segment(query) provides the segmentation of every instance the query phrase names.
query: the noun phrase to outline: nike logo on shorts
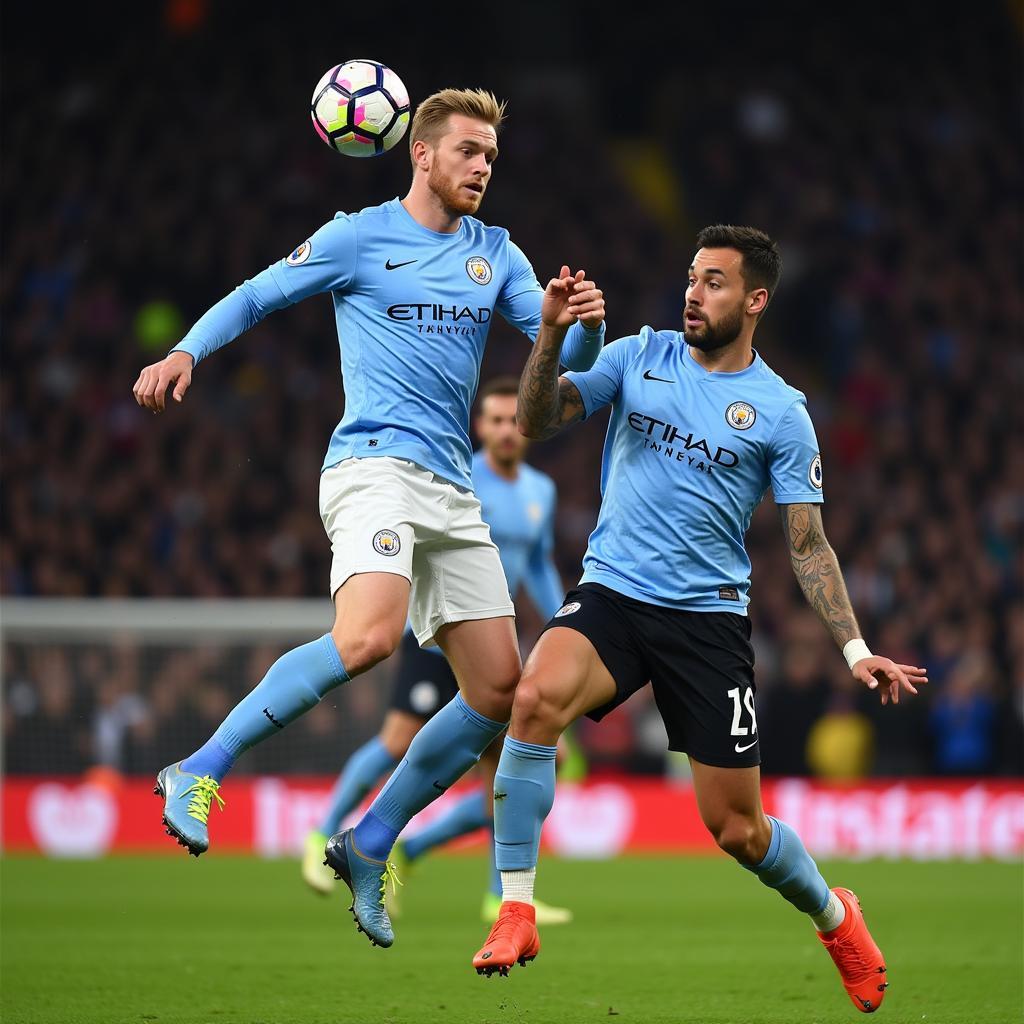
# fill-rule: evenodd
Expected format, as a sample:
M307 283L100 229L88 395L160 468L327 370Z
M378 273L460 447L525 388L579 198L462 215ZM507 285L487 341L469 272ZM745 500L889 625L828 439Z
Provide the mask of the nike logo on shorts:
M738 744L735 745L735 752L740 753L747 751L757 743L757 739L751 743L744 746L741 746Z
M392 264L389 258L385 265L385 270L390 271L418 262L418 260L413 260Z

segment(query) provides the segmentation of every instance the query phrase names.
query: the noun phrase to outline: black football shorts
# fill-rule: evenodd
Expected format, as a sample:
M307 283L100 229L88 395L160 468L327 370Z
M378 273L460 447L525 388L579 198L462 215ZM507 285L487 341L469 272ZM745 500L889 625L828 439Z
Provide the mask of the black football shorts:
M616 683L615 699L586 715L597 722L650 682L669 737L669 749L687 753L701 763L718 767L749 767L761 764L755 710L754 653L750 642L751 628L749 617L730 612L698 612L678 610L636 600L596 583L585 583L568 593L562 607L544 628L564 627L576 630L589 640Z

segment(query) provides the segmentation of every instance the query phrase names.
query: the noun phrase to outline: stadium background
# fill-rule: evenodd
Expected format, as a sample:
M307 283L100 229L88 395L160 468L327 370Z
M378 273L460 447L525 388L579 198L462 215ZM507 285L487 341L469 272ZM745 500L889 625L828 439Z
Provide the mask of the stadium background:
M292 248L334 213L404 194L410 170L403 150L369 162L331 157L304 115L312 82L356 40L398 68L415 98L449 82L488 84L510 103L484 219L508 226L544 280L564 261L585 267L606 290L610 337L677 324L695 229L715 221L757 224L779 239L786 260L782 285L757 339L771 366L807 394L824 455L827 528L870 645L898 659L929 666L930 693L892 713L856 687L793 581L776 511L765 501L749 531L765 770L781 774L1019 773L1024 643L1020 533L1024 512L1021 413L1020 33L1001 4L976 5L961 27L895 11L851 38L849 22L753 15L740 33L705 12L665 25L657 43L646 20L580 25L567 13L516 19L482 48L458 25L430 44L405 33L371 45L372 16L347 11L344 27L304 37L269 16L242 22L216 4L178 3L133 20L101 51L60 38L58 92L38 42L5 53L2 589L5 597L321 597L330 564L315 497L322 452L343 407L332 314L327 298L282 311L200 367L185 405L157 419L134 406L130 384L221 295ZM5 658L5 766L9 772L77 772L99 763L143 773L198 743L279 651L263 647L212 652L199 664L184 653L146 651L127 643L79 651L60 645L8 647ZM238 771L329 771L376 726L388 685L364 680L243 760ZM575 581L596 510L604 415L532 450L530 459L559 483L557 560L566 584ZM652 703L636 699L614 723L580 731L594 761L661 772L665 753ZM832 765L807 744L822 719L859 735L856 763ZM493 328L482 377L520 370L527 343L499 321ZM528 645L538 624L527 614L522 632Z
M130 386L217 298L294 247L330 216L404 194L410 173L404 149L364 163L332 155L311 131L306 113L311 86L332 63L366 54L394 66L416 100L445 85L485 85L510 102L499 162L480 216L510 229L544 281L563 262L585 267L606 292L610 339L649 325L677 327L695 231L713 221L757 224L782 244L783 282L757 337L766 362L807 395L823 452L827 525L869 645L894 659L927 665L932 682L921 699L883 710L857 687L793 581L776 509L766 500L749 530L764 772L789 794L825 792L793 779L868 783L855 793L984 793L1006 801L999 838L980 852L1017 858L1024 849L1024 592L1019 544L1024 523L1022 268L1021 6L990 0L942 12L923 4L826 8L798 4L660 9L630 4L630 17L550 5L432 9L376 5L264 10L192 0L111 12L5 10L3 48L2 317L0 565L6 846L45 847L38 833L13 841L12 809L27 825L33 784L77 775L110 792L195 748L294 637L218 637L213 622L171 642L123 628L49 632L39 598L72 599L80 611L100 599L315 599L323 617L329 553L317 512L318 469L342 403L333 317L326 297L279 313L200 366L185 404L156 419L135 406ZM389 690L388 666L338 691L285 733L245 756L231 778L278 776L310 792L378 727ZM529 460L555 478L560 494L556 556L565 584L573 583L596 515L604 415L530 451ZM668 758L654 703L642 695L598 729L584 722L577 734L596 780L644 776L627 790L637 795L686 769ZM493 328L481 378L520 371L528 344L499 320ZM89 812L86 790L47 790L59 822ZM527 608L519 626L527 650L540 624ZM973 854L953 838L918 852ZM936 831L959 831L965 806Z

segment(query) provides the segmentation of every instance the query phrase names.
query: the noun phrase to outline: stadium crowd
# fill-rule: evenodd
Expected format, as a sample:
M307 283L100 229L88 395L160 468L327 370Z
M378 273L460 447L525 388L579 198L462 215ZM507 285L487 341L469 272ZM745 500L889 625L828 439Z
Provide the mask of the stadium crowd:
M695 229L717 221L756 224L781 241L783 281L757 337L766 362L807 395L823 453L826 532L839 555L864 634L876 652L930 669L928 694L893 711L859 689L796 586L771 496L757 512L748 537L765 772L830 776L1021 773L1024 708L1024 464L1018 391L1024 370L1020 98L997 26L980 17L975 36L935 30L895 13L878 40L901 55L860 76L843 75L843 22L819 28L796 62L766 22L755 59L726 67L701 52L656 71L650 109L630 123L630 102L595 66L565 62L526 69L507 59L463 73L390 57L416 96L444 84L488 84L511 102L483 220L507 226L545 281L563 262L586 268L607 294L610 339L641 327L677 328ZM162 355L204 310L238 283L289 251L331 215L403 194L409 171L402 151L365 163L331 156L305 123L306 93L326 66L322 55L278 46L272 22L244 26L237 59L260 74L257 123L251 74L229 75L214 57L219 34L158 35L146 50L124 45L102 62L68 64L56 131L38 132L49 68L18 57L3 130L8 160L1 199L7 244L0 282L3 315L1 585L4 597L311 597L325 592L330 553L316 509L319 464L343 405L332 311L326 296L279 313L200 366L184 405L156 418L135 406L130 389L141 367ZM203 739L280 651L270 646L169 651L131 643L33 645L9 639L4 650L4 766L9 772L78 771L97 763L147 773ZM241 763L241 770L332 771L378 724L389 671L380 667ZM567 586L575 581L597 507L603 415L533 449L529 458L559 484L556 558ZM577 733L593 764L663 772L665 739L651 701L641 695L599 727L584 722ZM528 343L500 322L493 327L483 376L520 370ZM527 613L521 630L528 644L540 624ZM162 96L135 85L159 80ZM610 116L625 134L603 130Z

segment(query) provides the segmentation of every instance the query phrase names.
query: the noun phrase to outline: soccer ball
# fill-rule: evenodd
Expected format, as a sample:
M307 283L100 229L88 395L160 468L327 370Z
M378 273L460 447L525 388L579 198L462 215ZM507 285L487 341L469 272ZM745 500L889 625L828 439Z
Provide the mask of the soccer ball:
M392 70L378 62L366 59L358 59L334 66L320 79L313 93L311 104L311 116L314 129L324 142L342 154L359 157L376 156L392 148L405 134L409 121L409 96L404 84Z

